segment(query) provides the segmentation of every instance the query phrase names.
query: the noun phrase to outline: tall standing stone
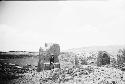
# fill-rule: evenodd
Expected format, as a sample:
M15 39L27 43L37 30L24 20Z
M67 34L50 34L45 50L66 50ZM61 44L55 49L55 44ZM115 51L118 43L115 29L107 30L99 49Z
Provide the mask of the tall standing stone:
M110 57L108 53L104 51L99 51L97 59L97 66L102 66L103 65L110 64Z
M45 47L43 48L40 47L39 52L39 58L38 67L37 71L40 71L45 70L50 68L50 59L53 55L54 59L55 67L57 63L58 64L59 64L59 60L58 57L60 53L60 48L59 44L47 43L45 43ZM58 65L58 67L59 67L59 66Z

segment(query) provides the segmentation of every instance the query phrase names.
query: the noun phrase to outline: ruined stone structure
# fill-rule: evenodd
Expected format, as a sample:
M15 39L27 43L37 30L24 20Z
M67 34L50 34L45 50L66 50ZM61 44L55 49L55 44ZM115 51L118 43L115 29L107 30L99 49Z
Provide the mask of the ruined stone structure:
M58 57L60 53L60 48L59 44L47 43L45 43L45 47L43 48L40 47L39 52L39 56L38 69L36 70L40 71L45 70L49 70L53 68L60 68L59 60Z

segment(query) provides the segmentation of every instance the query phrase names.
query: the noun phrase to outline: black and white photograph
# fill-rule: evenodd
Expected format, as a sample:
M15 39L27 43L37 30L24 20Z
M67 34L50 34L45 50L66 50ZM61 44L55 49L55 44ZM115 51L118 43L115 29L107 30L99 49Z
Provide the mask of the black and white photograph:
M0 84L125 84L125 0L25 0L1 0L0 3Z

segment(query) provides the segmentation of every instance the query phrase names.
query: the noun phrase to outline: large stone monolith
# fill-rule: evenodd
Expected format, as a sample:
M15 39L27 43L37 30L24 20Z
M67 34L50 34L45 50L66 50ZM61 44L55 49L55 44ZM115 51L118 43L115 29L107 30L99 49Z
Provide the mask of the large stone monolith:
M39 52L39 56L38 69L37 70L38 72L44 70L49 70L56 67L57 68L59 68L60 67L59 62L58 55L59 57L60 52L60 48L59 44L49 43L45 43L45 47L43 48L40 47Z
M110 64L110 55L105 51L99 51L97 59L97 66L102 66L103 65Z

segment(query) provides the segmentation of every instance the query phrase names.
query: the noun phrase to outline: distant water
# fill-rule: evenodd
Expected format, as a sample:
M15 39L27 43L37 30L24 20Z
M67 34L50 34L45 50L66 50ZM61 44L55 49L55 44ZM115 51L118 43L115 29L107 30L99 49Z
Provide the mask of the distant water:
M29 64L37 66L39 58L38 56L33 56L35 57L28 57L22 58L8 59L0 59L1 62L8 63L16 64L22 67L22 66L26 66L24 65Z

